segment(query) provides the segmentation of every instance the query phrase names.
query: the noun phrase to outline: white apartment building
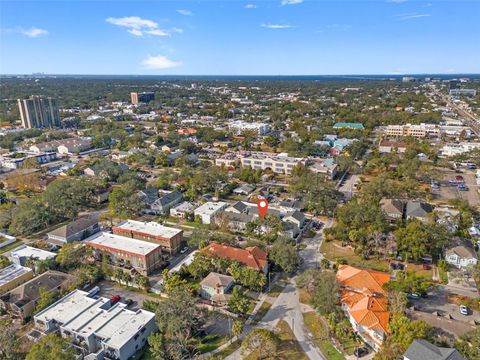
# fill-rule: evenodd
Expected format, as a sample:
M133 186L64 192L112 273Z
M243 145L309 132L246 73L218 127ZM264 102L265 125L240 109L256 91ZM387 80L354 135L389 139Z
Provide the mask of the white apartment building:
M233 120L235 121L231 121L228 125L229 130L233 131L234 133L239 134L247 130L254 131L259 135L264 135L270 132L270 127L269 125L265 123L251 122L246 122L242 120Z
M285 153L278 154L262 152L247 152L240 154L239 159L242 166L249 166L253 169L260 169L262 170L271 169L273 172L283 174L290 174L293 167L298 164L302 163L305 164L305 159L303 158L290 157Z
M480 148L480 142L474 143L469 143L463 142L465 143L450 145L445 145L445 146L441 148L440 152L442 156L444 156L448 157L458 155Z
M146 344L148 336L156 330L155 313L143 310L127 310L127 305L119 302L112 306L111 300L103 297L96 299L89 297L87 291L75 290L40 312L34 316L35 328L44 333L58 332L62 337L70 337L74 346L82 352L84 356L89 355L89 359L110 359L127 360Z
M210 224L213 220L216 214L223 210L224 209L228 206L228 204L224 202L207 202L205 203L194 210L194 215L195 217L199 216L203 224Z

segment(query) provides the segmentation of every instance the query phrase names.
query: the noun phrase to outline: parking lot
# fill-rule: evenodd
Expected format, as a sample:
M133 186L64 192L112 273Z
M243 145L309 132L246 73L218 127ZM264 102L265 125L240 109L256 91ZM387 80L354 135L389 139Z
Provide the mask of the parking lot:
M160 301L158 298L133 291L120 287L111 281L103 280L98 285L100 288L100 296L110 298L114 295L120 295L121 297L120 302L124 302L128 299L133 300L133 304L128 307L133 310L142 308L144 300L149 300Z
M465 170L464 172L458 173L452 170L445 170L443 180L441 181L441 185L440 190L433 192L434 196L439 199L463 199L468 201L471 206L476 207L480 206L480 195L478 192L478 187L476 184L475 176L474 172ZM449 180L454 180L456 176L462 176L464 180L465 185L468 189L468 191L460 191L455 184L449 184Z
M438 327L456 336L459 336L475 327L473 324L475 321L480 322L480 312L469 310L469 315L462 315L459 310L459 306L447 302L447 297L450 291L446 286L438 286L435 290L428 293L428 297L415 300L409 299L410 305L415 307L415 311L410 311L408 312L410 316L417 319L421 319L433 326Z

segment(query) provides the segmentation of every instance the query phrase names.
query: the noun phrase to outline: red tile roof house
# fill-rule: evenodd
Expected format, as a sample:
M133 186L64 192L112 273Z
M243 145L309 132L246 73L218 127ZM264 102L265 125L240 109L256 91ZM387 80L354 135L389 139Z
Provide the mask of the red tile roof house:
M377 351L381 348L382 344L388 333L388 326L389 316L387 294L385 286L390 280L390 275L387 273L369 270L361 269L346 265L341 265L338 270L336 276L341 288L341 299L342 307L350 321L354 329L363 340Z
M268 273L268 264L267 253L258 247L254 246L243 249L230 246L224 244L212 243L204 250L208 253L222 258L225 258L236 261L246 266L256 270L261 271L266 274Z

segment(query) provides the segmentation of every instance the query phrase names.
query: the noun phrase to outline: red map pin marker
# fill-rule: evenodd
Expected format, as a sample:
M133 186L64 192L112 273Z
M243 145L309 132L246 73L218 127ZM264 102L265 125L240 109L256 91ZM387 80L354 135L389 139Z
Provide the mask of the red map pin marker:
M268 201L265 199L259 199L257 203L258 211L261 218L264 219L267 213L268 209Z

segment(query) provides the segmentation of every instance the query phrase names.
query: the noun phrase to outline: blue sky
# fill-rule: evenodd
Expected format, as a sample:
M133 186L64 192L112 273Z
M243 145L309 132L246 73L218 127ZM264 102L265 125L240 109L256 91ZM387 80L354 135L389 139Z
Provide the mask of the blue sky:
M69 0L45 1L0 1L0 74L43 72L55 74L128 74L273 75L443 73L480 73L480 1L404 0L351 1L333 0L277 0L273 1L227 0L170 1L154 0L121 1Z

